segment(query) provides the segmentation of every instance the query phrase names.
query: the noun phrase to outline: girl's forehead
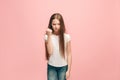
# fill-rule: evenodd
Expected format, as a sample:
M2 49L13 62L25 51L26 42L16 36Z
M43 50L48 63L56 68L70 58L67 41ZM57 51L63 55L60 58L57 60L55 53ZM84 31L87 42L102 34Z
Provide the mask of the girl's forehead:
M53 21L51 22L55 23L59 23L61 22L57 19L53 19Z

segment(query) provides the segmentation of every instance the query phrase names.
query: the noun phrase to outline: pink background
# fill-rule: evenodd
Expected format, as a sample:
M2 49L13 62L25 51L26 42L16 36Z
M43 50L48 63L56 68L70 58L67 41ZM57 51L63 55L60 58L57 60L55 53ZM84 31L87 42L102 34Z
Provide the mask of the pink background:
M47 80L46 76L46 63L45 59L44 36L45 30L47 29L48 23L50 17L53 13L58 12L62 14L64 19L67 30L67 32L71 35L72 47L72 66L71 75L69 79L70 80L120 80L120 0L1 0L0 3L0 80Z

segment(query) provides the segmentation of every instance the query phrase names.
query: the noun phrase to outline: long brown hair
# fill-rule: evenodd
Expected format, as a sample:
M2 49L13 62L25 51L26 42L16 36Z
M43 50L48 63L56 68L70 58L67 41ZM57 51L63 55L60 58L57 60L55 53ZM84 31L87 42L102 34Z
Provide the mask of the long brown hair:
M59 47L60 49L58 50L62 51L60 53L63 58L65 57L65 51L64 44L65 46L64 42L65 44L64 40L65 26L63 18L61 14L59 13L54 13L50 18L48 26L48 28L50 28L54 34L54 31L52 27L52 23L53 19L58 19L60 22L60 28L59 32L60 30L59 35ZM46 56L47 61L49 58L49 54L48 53L46 44L45 43Z

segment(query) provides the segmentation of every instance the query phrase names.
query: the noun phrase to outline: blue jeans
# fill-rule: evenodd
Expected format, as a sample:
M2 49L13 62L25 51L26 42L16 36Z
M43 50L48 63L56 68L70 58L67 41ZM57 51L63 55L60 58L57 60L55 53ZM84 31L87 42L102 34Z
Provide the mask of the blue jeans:
M51 65L48 64L47 67L47 80L66 80L66 72L68 68L68 65L60 67L55 67Z

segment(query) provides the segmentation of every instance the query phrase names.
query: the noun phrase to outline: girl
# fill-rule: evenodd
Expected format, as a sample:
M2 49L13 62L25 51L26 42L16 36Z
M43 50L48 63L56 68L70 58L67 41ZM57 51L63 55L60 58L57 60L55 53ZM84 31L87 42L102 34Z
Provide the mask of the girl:
M71 52L71 39L69 34L65 33L65 27L63 18L61 14L60 13L56 13L52 15L49 22L48 29L46 30L45 39L46 56L47 61L48 59L47 68L47 79L50 80L65 80L70 76L71 64L72 59L71 55L72 57Z

